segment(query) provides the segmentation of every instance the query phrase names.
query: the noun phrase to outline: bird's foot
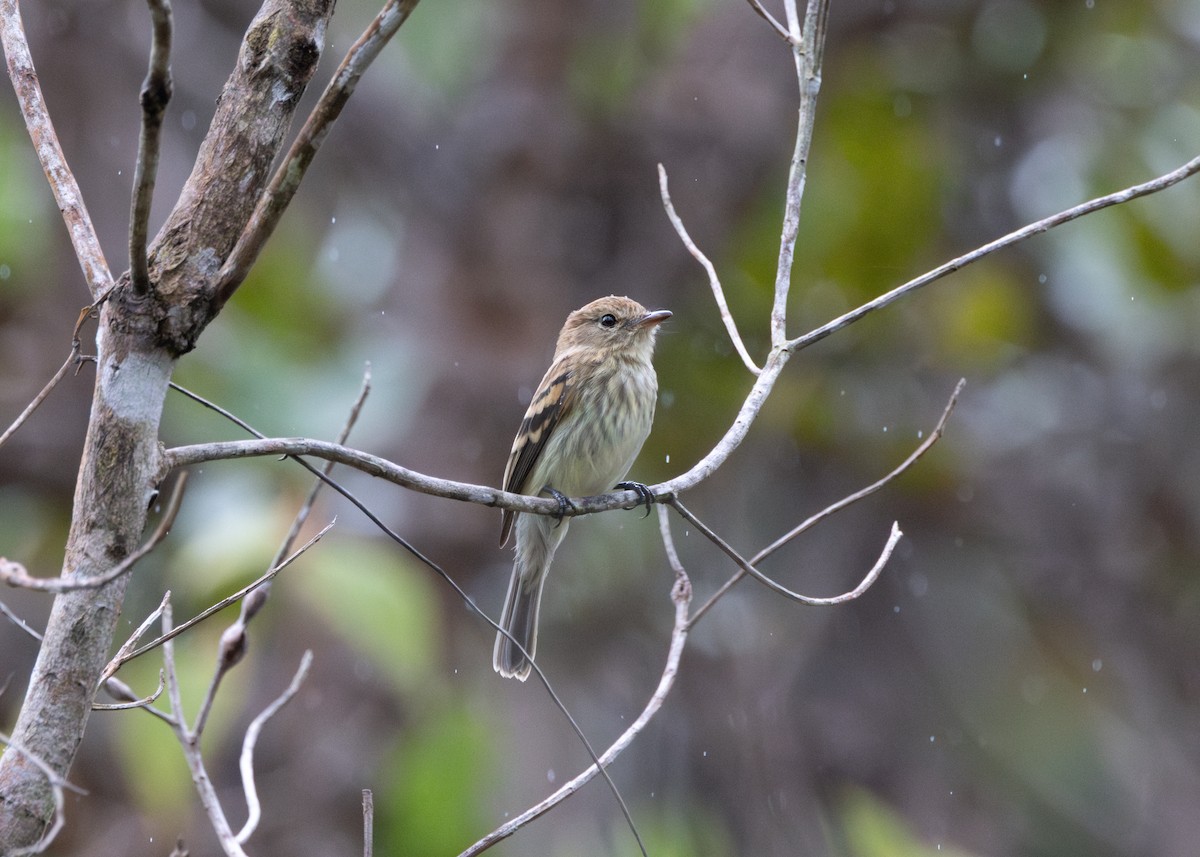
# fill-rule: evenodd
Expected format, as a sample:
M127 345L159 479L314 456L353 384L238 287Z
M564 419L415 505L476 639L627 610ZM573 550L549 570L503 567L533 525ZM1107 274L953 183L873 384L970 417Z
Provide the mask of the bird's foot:
M551 486L547 485L542 488L540 493L548 494L558 502L559 510L555 516L556 522L556 527L562 524L564 518L568 511L576 512L577 510L575 506L566 495Z
M627 509L633 509L640 505L644 504L646 509L645 517L649 516L651 507L655 499L653 494L645 484L632 481L623 481L614 486L617 489L633 490L639 497L639 502L633 506L625 507Z

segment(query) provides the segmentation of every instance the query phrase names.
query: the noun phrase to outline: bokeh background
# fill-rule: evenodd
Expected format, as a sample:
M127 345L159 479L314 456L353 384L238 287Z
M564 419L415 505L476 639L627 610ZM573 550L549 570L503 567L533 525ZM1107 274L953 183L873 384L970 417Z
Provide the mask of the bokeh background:
M867 570L895 519L907 534L885 575L861 601L832 609L801 608L745 581L694 629L669 703L611 770L653 855L974 855L1196 855L1200 838L1200 727L1200 184L1194 182L1040 236L936 284L795 357L744 446L685 502L747 554L894 466L931 430L959 376L968 382L945 439L901 481L802 538L765 564L785 584L821 596L847 590ZM676 313L659 340L659 417L633 476L652 483L687 469L724 433L751 381L724 334L703 273L676 240L658 199L656 163L666 165L680 216L717 265L752 352L762 355L798 94L788 50L746 4L736 0L426 1L363 81L250 280L179 367L177 380L273 435L335 436L370 361L375 387L351 443L427 474L496 485L516 426L567 311L613 291ZM789 332L799 334L959 253L1043 215L1178 166L1200 150L1200 5L1191 0L836 0L797 254ZM234 825L242 822L236 756L248 721L286 686L305 648L316 652L313 672L297 699L265 728L257 760L265 818L248 846L256 856L361 854L360 789L376 793L376 854L452 855L577 772L588 757L540 686L500 680L489 666L493 634L442 584L341 501L324 498L313 526L338 516L334 533L282 576L252 629L250 654L222 689L205 746ZM619 511L577 523L555 566L543 615L541 664L595 745L606 746L642 707L662 670L672 616L669 572L654 520ZM48 104L113 267L121 271L149 23L140 2L27 2L24 15ZM7 85L0 86L0 422L8 424L62 362L86 290ZM198 467L173 534L135 573L121 627L130 631L170 587L181 620L256 577L270 560L309 484L294 464L265 460ZM195 855L217 853L177 747L164 725L140 712L95 713L71 778L90 794L69 797L68 825L52 854L163 855L181 835ZM45 575L58 571L93 376L86 366L0 452L0 552ZM160 224L189 169L254 4L206 0L176 4L175 97L169 108L153 224ZM496 511L417 495L340 470L342 480L493 613L510 572ZM637 852L611 795L599 781L492 852L507 855L630 855ZM6 621L0 624L0 729L12 725L36 646ZM221 418L173 395L162 428L168 445L242 436ZM186 636L178 652L194 711L229 613ZM364 0L341 0L310 102L377 7ZM674 529L699 599L733 571L713 548L677 522ZM46 619L46 597L8 590L2 600L36 627ZM152 690L159 664L150 656L122 671L135 688Z

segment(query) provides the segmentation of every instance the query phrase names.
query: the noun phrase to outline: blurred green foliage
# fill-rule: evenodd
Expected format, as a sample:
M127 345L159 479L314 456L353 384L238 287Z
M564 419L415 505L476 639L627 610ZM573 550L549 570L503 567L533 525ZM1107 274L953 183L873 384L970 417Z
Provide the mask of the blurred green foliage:
M928 844L917 836L901 815L866 791L859 789L847 789L840 801L842 832L847 845L846 857L970 857L969 852L939 843Z
M433 581L427 570L415 566L389 547L371 542L344 540L334 537L314 551L309 566L294 581L295 589L315 615L328 624L335 633L373 663L375 669L390 680L398 694L425 696L441 635Z

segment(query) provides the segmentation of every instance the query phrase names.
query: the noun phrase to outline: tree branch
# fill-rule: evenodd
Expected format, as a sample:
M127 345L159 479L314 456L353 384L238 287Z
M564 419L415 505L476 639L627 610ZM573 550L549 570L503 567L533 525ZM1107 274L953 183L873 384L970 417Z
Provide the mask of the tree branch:
M175 484L167 507L155 531L149 540L104 574L87 578L37 578L29 575L22 564L0 559L0 581L14 587L45 592L59 593L98 588L105 586L131 570L134 565L157 547L172 527L180 507L184 488L186 484L186 471Z
M17 0L0 0L0 37L6 58L9 74L29 135L62 215L92 298L97 299L113 287L113 279L77 183L62 150L45 104L25 34Z
M786 343L788 351L800 350L846 327L872 312L887 306L921 287L972 264L997 251L1014 245L1056 227L1108 207L1120 204L1164 190L1193 176L1200 172L1200 155L1174 170L1139 184L1090 200L1029 224L955 258L910 281L811 331Z
M236 836L237 842L244 844L256 828L261 817L261 806L257 794L253 764L253 756L258 738L266 722L294 697L306 677L312 662L312 650L306 650L303 656L299 667L288 687L266 708L251 722L245 734L239 764L248 811L248 818Z
M720 280L712 263L691 238L675 209L669 193L667 173L661 162L658 167L660 194L666 213L678 236L689 252L701 265L705 270L721 317L735 349L750 372L755 375L759 375L761 370L748 353L728 306Z
M871 495L901 475L926 453L943 435L947 423L965 383L965 379L960 379L932 432L902 463L876 482L839 500L813 515L750 558L749 564L754 567L801 534L833 514ZM749 573L740 567L700 608L694 611L691 622L695 624L728 591Z
M147 253L148 225L159 160L161 130L165 109L172 95L172 84L169 65L173 24L170 0L147 0L153 25L149 68L140 95L142 122L134 174L131 207L129 241L130 281L135 294L144 295L150 288Z
M675 681L688 632L688 608L691 597L691 584L682 567L674 563L676 578L671 595L675 608L675 620L665 666L657 688L639 716L598 758L599 766L594 763L546 798L505 823L463 851L458 857L473 857L487 850L574 794L595 776L602 767L606 768L641 732L662 706ZM663 523L665 510L660 507L660 528Z
M418 0L387 0L383 8L349 51L294 141L286 157L276 170L266 191L261 195L245 227L225 261L217 278L217 305L223 305L241 284L294 196L308 168L332 126L355 89L360 78L417 5Z
M902 534L897 523L893 523L887 543L874 566L854 589L836 596L824 597L807 596L791 590L775 581L756 568L714 531L693 514L675 497L666 502L731 559L742 570L776 593L790 600L812 606L831 606L857 598L871 586L882 570Z

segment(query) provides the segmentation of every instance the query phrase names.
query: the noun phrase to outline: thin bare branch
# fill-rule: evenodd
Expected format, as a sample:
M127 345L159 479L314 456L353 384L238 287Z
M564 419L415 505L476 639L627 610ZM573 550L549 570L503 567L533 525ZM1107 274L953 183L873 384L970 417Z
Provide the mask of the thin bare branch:
M805 187L807 163L812 140L817 100L821 83L821 67L828 20L828 0L809 0L801 36L795 0L785 0L789 36L799 85L800 101L797 132L786 188L785 206L774 290L774 298L771 316L771 336L773 346L780 347L786 342L786 318L802 199Z
M759 0L747 0L754 11L773 28L778 35L791 45L795 45L796 41L792 35L788 32L787 28L783 27L771 13L763 7Z
M134 698L127 702L110 704L104 703L93 703L92 709L96 711L103 711L126 710L136 708L147 708L161 696L165 686L165 673L160 669L159 683L156 690L150 695L140 698ZM120 688L124 691L128 691L130 696L133 696L131 689L126 685L118 680L110 678L108 683Z
M202 805L221 846L227 857L247 857L233 833L205 767L197 734L188 730L174 657L173 642L174 631L171 606L167 598L162 614L164 668L173 719L173 729L179 742Z
M294 196L308 168L336 119L354 91L362 75L415 8L419 0L388 0L376 17L350 49L301 129L286 156L273 175L269 185L257 202L255 209L237 242L227 257L217 279L217 301L223 305L242 282Z
M154 622L158 621L166 607L171 596L171 592L167 589L157 608L148 615L129 638L122 645L116 654L102 672L98 685L103 686L117 671L124 662L142 637Z
M373 831L374 809L373 793L371 789L362 789L364 840L363 857L373 857Z
M751 373L758 375L762 371L749 355L728 306L720 280L712 263L694 242L687 231L675 209L669 193L667 172L661 162L658 167L660 194L667 215L681 241L692 256L700 263L707 273L712 291L721 317L735 349Z
M771 590L788 599L812 606L829 606L855 599L868 589L878 576L902 534L897 524L893 523L891 533L879 560L854 589L836 596L826 597L807 596L790 590L761 572L742 556L720 536L692 513L676 498L665 501L731 559L743 570Z
M302 438L262 438L254 440L213 442L172 448L166 451L163 458L164 472L210 461L270 456L311 456L346 465L370 475L426 494L520 511L549 515L560 514L560 507L554 499L516 494L493 488L432 477L400 466L380 457L331 442ZM571 499L576 508L567 510L566 515L583 515L616 508L627 508L641 502L642 498L634 490L623 490L593 497ZM661 499L661 493L651 486L652 493Z
M932 432L903 462L886 475L870 485L843 498L814 514L750 558L750 565L755 566L804 532L826 518L875 493L907 470L918 460L943 436L946 425L966 382L964 378L959 381ZM735 585L745 577L747 572L740 568L694 613L691 620L693 624Z
M43 640L43 635L39 632L30 626L20 617L11 610L4 602L0 601L0 612L14 624L39 643ZM7 561L2 557L0 557L0 567Z
M18 416L13 422L0 436L0 447L7 441L45 400L54 388L62 379L70 368L76 361L76 353L71 353L51 379Z
M97 298L112 287L113 279L77 183L68 165L58 140L44 100L23 27L18 0L0 0L0 41L3 45L9 75L26 127L65 223L92 298Z
M786 349L794 352L823 339L860 319L871 312L889 305L922 287L998 251L1059 226L1105 208L1164 190L1189 178L1200 172L1200 155L1173 170L1147 181L1082 203L1025 226L957 257L847 313L801 336L787 342Z
M169 66L173 26L170 0L147 0L152 20L152 42L148 70L140 95L142 121L134 173L130 220L129 246L131 286L136 294L144 296L150 288L147 255L148 225L160 154L161 131L164 113L172 94L172 83Z
M116 668L151 651L239 600L273 578L302 555L322 538L335 524L331 522L286 559L245 587L216 603L182 624L167 631L153 641L122 657L113 659L109 666L116 664Z
M185 484L184 473L175 483L167 509L150 539L109 571L99 576L87 578L37 578L29 575L21 564L0 560L0 580L11 586L37 591L57 593L99 588L108 584L130 570L141 559L156 548L165 537L172 526L179 509Z
M676 577L671 596L675 606L675 621L665 666L656 690L638 717L599 757L597 761L549 796L499 827L463 851L458 857L474 857L501 841L577 792L599 772L604 770L641 732L662 706L675 681L688 632L688 608L691 596L691 583L681 567L676 566Z
M244 844L256 828L261 817L261 808L256 789L253 764L253 755L258 738L266 722L294 697L306 677L312 662L312 651L307 649L302 658L300 665L291 682L281 695L277 698L252 721L245 734L239 763L248 810L248 819L235 837L239 843Z

